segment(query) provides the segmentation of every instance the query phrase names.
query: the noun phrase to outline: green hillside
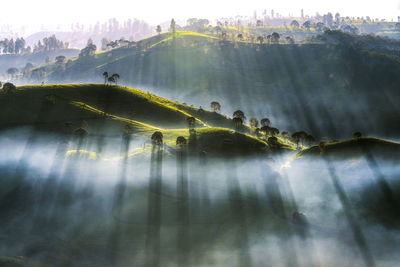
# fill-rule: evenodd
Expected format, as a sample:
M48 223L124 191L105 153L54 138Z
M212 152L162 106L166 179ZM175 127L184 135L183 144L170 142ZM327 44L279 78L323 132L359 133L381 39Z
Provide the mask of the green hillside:
M176 140L178 136L183 136L189 141L189 148L193 151L203 151L213 154L230 154L235 151L244 154L260 153L267 150L268 146L265 141L250 135L250 128L244 125L239 132L232 130L234 125L231 119L218 113L204 110L200 114L198 109L135 89L119 86L111 86L99 84L73 84L65 85L19 86L16 92L0 95L0 129L8 129L23 126L32 126L38 131L68 134L73 130L85 125L90 138L94 140L105 137L116 144L120 143L126 127L130 126L130 134L134 140L142 140L149 143L150 137L155 131L161 131L164 136L164 144L170 148L176 149ZM288 150L293 150L293 143L279 136L277 147ZM186 119L193 116L196 120L193 131L189 131Z
M102 72L117 73L121 76L120 83L159 92L166 97L207 107L212 99L220 102L225 113L230 114L237 109L243 110L247 116L266 116L280 121L278 129L293 131L304 130L319 138L328 134L332 139L345 138L349 132L360 131L373 135L393 138L400 124L398 111L394 100L400 98L398 89L400 65L397 42L386 41L372 37L360 38L345 34L332 34L319 39L314 43L295 45L282 44L277 45L224 41L211 36L187 32L177 32L175 37L168 33L155 36L138 42L137 46L129 48L120 48L86 57L76 58L65 68L58 68L54 65L45 66L47 82L103 81ZM365 121L363 111L364 106L369 106L369 119Z

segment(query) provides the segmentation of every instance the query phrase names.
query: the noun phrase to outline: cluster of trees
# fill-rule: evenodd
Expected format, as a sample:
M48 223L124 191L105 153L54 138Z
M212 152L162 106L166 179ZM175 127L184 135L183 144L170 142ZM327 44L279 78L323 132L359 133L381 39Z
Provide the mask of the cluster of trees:
M87 43L86 47L81 50L79 54L79 57L86 57L92 55L96 52L97 48L97 47L94 43L93 45L93 40L90 38L87 42Z
M29 46L25 48L26 42L24 39L25 38L16 38L15 42L13 38L9 39L5 38L6 39L0 40L0 53L9 54L14 54L29 53L31 52L31 48Z
M41 41L39 40L37 44L34 45L33 52L50 51L54 51L64 49L68 49L69 45L68 41L64 43L64 42L58 39L57 39L55 35L51 35L53 36L43 38L43 40Z

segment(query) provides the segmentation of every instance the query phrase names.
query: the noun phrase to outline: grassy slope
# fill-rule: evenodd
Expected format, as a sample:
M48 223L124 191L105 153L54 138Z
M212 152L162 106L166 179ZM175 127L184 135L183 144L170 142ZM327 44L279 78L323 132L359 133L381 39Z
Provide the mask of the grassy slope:
M325 145L324 154L322 155L332 156L332 157L344 159L362 156L369 152L371 152L380 156L388 156L392 158L400 157L400 143L385 140L377 138L367 137L361 137L363 138L328 143ZM312 146L297 153L296 158L300 158L314 156L320 156L320 150L318 146Z
M65 131L64 122L72 122L74 128L79 128L83 119L89 123L88 131L90 135L106 134L106 135L121 138L124 126L130 124L133 128L133 136L148 140L152 133L157 130L161 131L164 135L164 140L167 146L175 148L175 141L178 136L184 136L196 146L195 150L219 153L224 150L223 143L227 141L231 148L244 154L258 151L262 146L266 147L266 143L249 135L238 133L232 130L209 127L197 117L197 125L204 128L196 128L194 135L189 133L186 124L186 118L196 113L196 109L135 89L117 86L108 86L96 84L76 84L69 85L20 86L16 93L0 96L1 113L0 118L0 128L6 128L24 125L33 125L39 129L55 131ZM231 120L219 114L212 112L205 112L207 120L212 121L216 124L221 120L226 123ZM45 102L43 97L48 94L56 95L55 105ZM290 145L284 145L285 149L293 149Z
M282 130L296 131L304 130L320 137L327 133L331 133L331 138L339 138L344 131L339 131L334 122L341 121L340 128L353 132L359 131L374 135L391 136L399 126L399 116L393 110L393 103L389 100L399 98L399 94L396 85L400 80L397 74L400 69L400 62L395 58L381 54L348 49L344 46L319 44L289 45L260 45L240 42L236 44L225 42L198 34L177 32L177 38L172 38L170 33L158 35L142 41L144 48L120 48L90 57L78 59L71 66L61 73L49 72L48 80L56 82L61 81L72 82L78 80L102 80L101 72L117 73L121 74L121 82L145 88L149 87L164 91L166 95L179 95L180 99L190 102L194 101L207 107L212 100L220 101L223 108L242 109L250 116L261 112L267 115L278 114L285 124L277 125ZM370 107L370 125L364 124L362 108L354 105L354 98L362 105ZM310 114L317 114L331 119L319 120L318 126L313 121ZM356 114L352 121L348 120L348 113ZM263 107L259 107L261 101L268 101ZM293 114L300 115L295 120ZM375 88L382 88L385 94L380 90Z

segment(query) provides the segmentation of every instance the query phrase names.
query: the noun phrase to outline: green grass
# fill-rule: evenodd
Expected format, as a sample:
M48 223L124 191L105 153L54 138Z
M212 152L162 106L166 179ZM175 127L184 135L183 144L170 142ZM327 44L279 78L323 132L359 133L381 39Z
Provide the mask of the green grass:
M176 138L183 135L189 142L191 151L204 151L211 154L247 154L262 153L266 151L268 146L265 142L250 135L248 126L244 126L241 133L226 128L225 125L234 126L230 118L214 112L206 111L200 114L198 109L151 94L136 89L119 86L107 86L100 84L58 84L41 86L35 85L17 87L17 92L8 95L0 94L0 129L22 126L33 126L37 129L45 131L60 132L65 132L64 122L71 122L74 128L79 128L83 120L87 121L89 135L99 135L122 136L125 125L131 125L133 132L131 137L149 141L151 136L155 131L161 131L164 136L164 144L171 149L176 150ZM107 156L94 154L90 151L76 151L69 151L69 156L78 155L93 159L99 158L106 159ZM195 129L189 133L186 120L189 116L194 116L196 120ZM288 141L280 138L282 150L288 150L294 149ZM43 98L49 94L55 95L55 104L50 103ZM139 149L135 152L129 151L128 156L136 155L143 152ZM145 146L144 152L149 150Z

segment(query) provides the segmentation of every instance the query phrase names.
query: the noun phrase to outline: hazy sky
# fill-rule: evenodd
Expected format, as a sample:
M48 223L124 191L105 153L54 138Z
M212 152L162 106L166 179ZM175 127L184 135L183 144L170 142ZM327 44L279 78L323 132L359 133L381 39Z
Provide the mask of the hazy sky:
M256 9L259 14L266 8L269 14L271 9L284 15L293 14L291 15L299 16L302 7L306 14L325 13L329 11L336 12L346 16L369 16L396 20L400 13L400 0L338 0L334 1L314 0L240 0L163 0L113 0L109 1L77 0L60 1L56 0L19 0L17 1L4 1L1 6L0 24L25 25L40 27L41 23L51 27L59 24L68 25L75 22L86 23L93 23L115 17L121 20L129 18L139 18L154 24L168 20L172 17L180 19L186 19L190 17L203 17L211 19L218 17L241 15L251 15Z

